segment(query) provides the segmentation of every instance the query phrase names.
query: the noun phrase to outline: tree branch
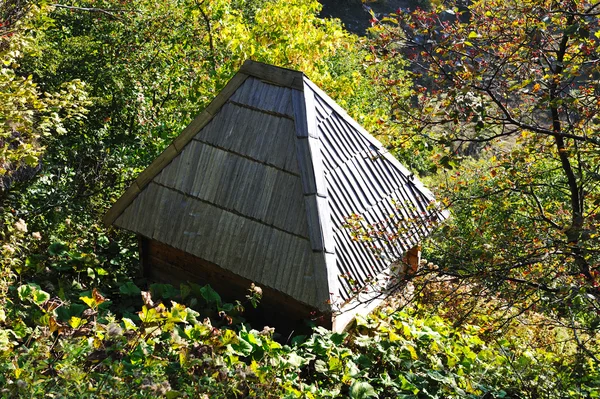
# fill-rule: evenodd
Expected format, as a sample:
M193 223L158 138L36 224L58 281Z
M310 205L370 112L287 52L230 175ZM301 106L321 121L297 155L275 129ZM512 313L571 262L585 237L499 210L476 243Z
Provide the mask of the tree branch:
M132 12L128 10L116 9L106 9L91 7L80 7L58 4L50 4L50 6L57 8L70 9L68 10L79 11L98 13L101 13L117 19L123 19L118 16L114 14L115 12L119 13L128 12Z

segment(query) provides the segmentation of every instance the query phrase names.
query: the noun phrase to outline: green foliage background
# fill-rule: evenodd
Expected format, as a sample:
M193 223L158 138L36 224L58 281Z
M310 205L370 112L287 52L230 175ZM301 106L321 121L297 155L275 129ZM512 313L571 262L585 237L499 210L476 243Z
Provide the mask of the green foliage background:
M210 287L150 285L138 276L137 245L131 234L102 226L99 219L128 185L223 87L247 58L304 71L367 129L374 132L410 166L422 173L432 173L441 162L428 156L442 151L417 135L406 136L414 127L391 112L398 102L412 104L412 82L403 57L377 58L367 42L347 33L338 21L317 18L320 6L315 0L72 0L53 5L45 1L9 0L0 6L0 210L0 396L5 397L309 397L395 398L500 397L598 397L598 365L592 358L579 359L573 346L555 344L566 330L540 331L523 325L495 330L490 322L494 315L472 317L467 323L453 325L455 307L443 308L423 294L420 305L384 308L368 319L360 319L350 334L336 334L323 330L283 343L271 329L255 330L243 322L244 306L252 306L254 298L242 298L235 304L225 304ZM483 237L470 237L468 251L458 251L452 261L478 268L473 251L484 245ZM464 207L457 211L452 234L463 239L476 208ZM493 238L500 248L511 243L512 235L506 232ZM497 216L516 217L500 204L487 211ZM441 293L449 283L442 281L438 288Z

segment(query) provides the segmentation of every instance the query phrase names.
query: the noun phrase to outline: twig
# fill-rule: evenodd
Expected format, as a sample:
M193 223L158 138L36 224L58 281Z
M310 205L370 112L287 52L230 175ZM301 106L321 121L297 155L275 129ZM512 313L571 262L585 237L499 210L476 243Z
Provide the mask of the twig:
M51 4L50 6L58 8L62 8L71 10L76 11L81 11L97 13L101 13L117 19L121 20L122 18L112 13L116 12L121 13L126 12L129 10L115 9L106 9L91 7L80 7L58 4Z

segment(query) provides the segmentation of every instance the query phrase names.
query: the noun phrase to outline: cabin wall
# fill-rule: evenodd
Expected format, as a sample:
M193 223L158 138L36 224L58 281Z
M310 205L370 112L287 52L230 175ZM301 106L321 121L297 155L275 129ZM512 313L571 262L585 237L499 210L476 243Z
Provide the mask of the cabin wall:
M413 274L417 272L420 265L421 255L421 246L417 245L408 251L405 256L405 261L408 266L408 270L409 274Z
M388 296L392 295L398 286L397 281L383 291L372 290L368 291L363 291L342 306L340 310L334 316L332 329L336 332L341 332L348 329L358 315L365 316L384 303ZM421 245L416 245L405 253L401 261L390 265L392 271L398 278L403 279L408 274L415 274L420 266L421 256ZM384 279L388 276L385 270L379 277L383 276Z
M260 328L264 325L278 328L278 331L298 331L305 324L304 320L313 319L317 324L331 329L331 315L318 313L316 309L300 302L291 297L276 290L257 284L262 290L262 298L259 305L255 310L249 303L244 303L250 287L253 282L215 264L159 242L140 236L140 257L142 269L145 277L152 281L172 284L176 286L181 283L192 282L201 285L210 284L212 288L220 294L224 301L233 302L237 300L243 303L246 309L245 316L251 321L254 328Z

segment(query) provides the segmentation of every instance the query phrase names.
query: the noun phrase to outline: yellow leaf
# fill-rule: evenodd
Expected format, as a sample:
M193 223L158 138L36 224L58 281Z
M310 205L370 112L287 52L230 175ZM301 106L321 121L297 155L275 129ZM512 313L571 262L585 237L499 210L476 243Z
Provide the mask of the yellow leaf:
M413 360L417 360L418 359L418 355L417 355L416 351L413 346L409 345L404 346L406 347L406 348L409 352Z
M95 308L97 305L96 301L92 298L83 296L79 298L91 308Z
M478 38L478 34L476 32L472 31L471 31L468 36L469 39L473 39Z
M237 335L234 331L230 330L225 330L224 334L221 336L221 340L223 345L235 344L239 342L238 336Z
M389 331L388 336L389 334L389 340L390 342L394 342L399 340L402 338L399 335L392 331Z
M72 316L69 321L69 325L73 328L76 329L80 327L85 324L86 324L87 320L83 319L78 317Z
M411 335L411 330L409 326L407 324L403 323L403 333L405 337L410 338L411 338L412 334Z

